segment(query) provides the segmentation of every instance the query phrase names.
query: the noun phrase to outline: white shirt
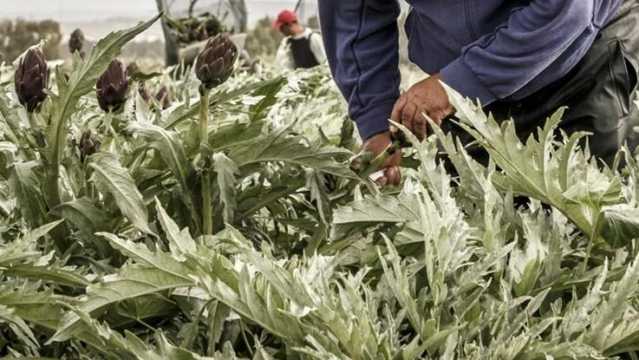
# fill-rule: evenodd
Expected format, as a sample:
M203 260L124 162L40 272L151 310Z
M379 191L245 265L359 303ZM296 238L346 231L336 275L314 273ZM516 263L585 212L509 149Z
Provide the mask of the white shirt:
M287 69L295 69L295 64L292 52L288 40L291 38L296 39L309 38L310 46L311 51L319 63L322 64L326 61L326 56L322 39L320 34L311 32L307 27L303 33L290 37L290 36L283 39L277 51L276 58L277 65Z

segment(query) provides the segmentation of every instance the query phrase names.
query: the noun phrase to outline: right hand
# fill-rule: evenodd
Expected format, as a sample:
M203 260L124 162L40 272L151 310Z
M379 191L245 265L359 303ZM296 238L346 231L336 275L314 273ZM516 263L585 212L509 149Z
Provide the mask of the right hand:
M399 185L401 181L401 174L399 165L401 161L401 152L399 149L394 153L383 164L380 169L384 175L375 181L381 186L394 185ZM371 152L377 157L388 149L392 145L392 140L390 130L373 136L364 143L364 149Z

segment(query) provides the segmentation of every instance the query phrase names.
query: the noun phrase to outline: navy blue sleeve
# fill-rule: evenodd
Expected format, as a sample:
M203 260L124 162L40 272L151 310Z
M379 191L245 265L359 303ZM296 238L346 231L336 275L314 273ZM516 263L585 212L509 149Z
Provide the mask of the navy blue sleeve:
M600 29L618 8L619 1L599 0L532 0L530 4L513 11L508 21L493 33L486 35L463 49L462 55L441 71L442 80L463 95L473 99L479 99L483 105L488 105L496 100L510 97L520 99L563 77L582 59L593 43Z
M400 80L398 46L398 31L397 18L401 10L396 0L319 0L320 21L328 60L335 81L348 102L350 116L356 122L361 137L365 140L388 129L390 125L388 121L394 105L399 96Z

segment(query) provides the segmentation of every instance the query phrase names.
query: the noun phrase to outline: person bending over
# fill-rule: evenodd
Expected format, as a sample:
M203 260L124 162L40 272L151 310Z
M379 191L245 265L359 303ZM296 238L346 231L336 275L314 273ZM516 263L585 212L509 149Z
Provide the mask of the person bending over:
M398 17L401 9L397 0L320 0L319 4L320 20L328 59L334 79L348 102L350 116L355 121L366 148L375 153L381 153L390 143L389 118L403 124L420 138L426 137L427 122L422 112L439 124L455 112L440 81L467 97L480 101L485 110L493 112L499 121L513 117L520 136L525 137L542 124L548 116L564 105L569 107L560 125L566 132L587 131L594 134L589 141L592 153L609 162L624 141L635 147L638 143L629 112L633 109L632 100L636 90L639 46L639 2L635 0L471 0L457 1L409 0L411 7L405 26L409 40L409 59L431 76L399 94L400 74L398 66ZM383 183L397 184L400 180L398 153L385 164Z

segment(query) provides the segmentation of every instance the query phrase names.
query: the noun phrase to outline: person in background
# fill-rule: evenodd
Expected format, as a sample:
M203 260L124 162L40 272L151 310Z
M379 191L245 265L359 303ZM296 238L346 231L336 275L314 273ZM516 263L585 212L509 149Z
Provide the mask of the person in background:
M422 139L427 135L426 113L435 123L451 127L451 131L462 138L469 135L455 127L453 122L447 120L455 111L441 82L445 83L465 97L477 100L500 121L513 117L520 138L527 137L560 107L568 106L560 126L567 134L583 131L593 134L589 140L591 154L610 163L618 149L626 142L632 148L639 144L639 135L632 130L637 124L633 113L639 62L639 2L635 0L483 0L445 1L407 0L412 7L405 24L409 40L409 58L431 77L412 85L405 93L400 93L400 74L398 56L398 18L400 9L399 0L320 0L319 7L322 31L333 76L349 104L349 111L368 150L378 155L390 145L393 135L388 118L401 123ZM397 151L382 168L385 174L381 184L398 184L400 155Z
M278 16L273 26L285 36L278 49L276 56L276 63L281 66L288 69L307 68L311 68L320 65L326 61L326 56L321 35L310 30L301 25L295 12L288 10L284 10Z

